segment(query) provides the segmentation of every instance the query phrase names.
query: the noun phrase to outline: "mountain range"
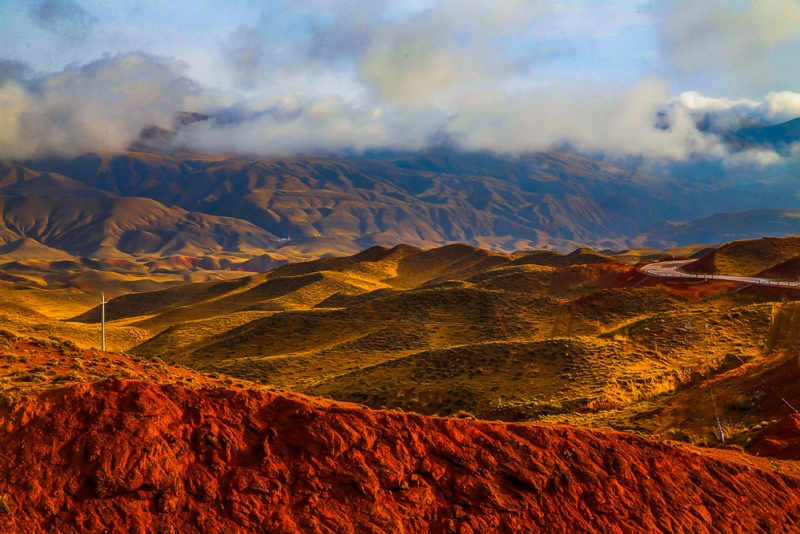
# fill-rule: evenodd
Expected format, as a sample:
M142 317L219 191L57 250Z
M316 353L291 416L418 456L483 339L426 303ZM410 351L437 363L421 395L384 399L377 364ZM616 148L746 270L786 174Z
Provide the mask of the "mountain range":
M0 172L0 470L0 531L134 531L241 532L260 531L469 532L534 530L604 532L616 529L794 532L800 519L799 414L800 292L791 287L715 279L685 280L653 276L638 263L670 256L698 258L687 271L798 279L800 237L738 241L719 247L691 245L660 252L646 247L740 239L749 235L796 233L800 213L790 167L765 169L750 177L701 162L664 170L634 162L613 163L563 150L515 157L439 150L418 154L322 155L270 158L159 151L151 147L110 155L87 154L75 159L4 163ZM113 298L100 308L100 291Z
M800 200L792 163L753 170L731 169L703 160L660 167L640 162L613 162L565 150L516 155L459 152L445 147L418 153L374 153L357 156L323 155L264 157L161 150L152 144L165 132L146 132L137 148L119 154L85 154L76 158L0 163L0 246L28 239L72 255L94 257L179 254L196 257L238 252L256 256L271 252L286 260L354 253L374 245L393 246L401 242L425 248L460 241L499 252L543 247L565 252L586 245L603 250L642 247L666 248L697 243L714 244L766 235L782 236L800 232ZM743 128L735 136L741 142L788 146L795 141L795 121L783 125Z

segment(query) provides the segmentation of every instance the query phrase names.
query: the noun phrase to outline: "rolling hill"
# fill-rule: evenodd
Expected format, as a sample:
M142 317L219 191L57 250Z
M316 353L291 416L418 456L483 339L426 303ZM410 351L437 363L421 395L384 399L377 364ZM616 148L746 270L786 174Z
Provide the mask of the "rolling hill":
M753 240L734 241L709 252L698 261L685 267L685 271L709 274L723 274L743 276L773 276L780 278L796 279L800 273L791 270L791 266L800 255L800 237L777 238L765 237L761 239Z
M569 254L526 250L507 255L458 244L427 250L403 245L370 248L355 255L284 264L267 272L119 296L107 305L109 345L129 355L97 352L99 310L92 295L73 288L41 290L0 281L0 467L0 514L7 514L0 530L26 524L68 532L136 528L147 530L171 524L189 531L328 528L432 530L540 527L552 531L602 531L633 521L631 503L653 494L635 516L639 530L702 529L712 521L717 531L745 526L778 532L794 530L799 429L797 419L800 335L800 291L722 281L665 281L646 275L612 255L580 247ZM751 496L761 504L729 524L728 502L737 508ZM757 244L789 251L791 240L739 245L760 259ZM325 398L317 400L286 392L284 388ZM47 254L31 242L18 246ZM449 516L463 508L461 524Z
M149 331L148 340L129 350L137 355L340 400L443 416L469 412L478 417L511 421L546 420L641 431L664 436L678 434L697 443L718 444L706 381L714 381L720 403L733 403L751 389L748 377L775 369L790 357L799 337L792 333L793 301L800 298L798 290L746 286L732 282L667 282L641 274L636 267L586 248L566 254L549 251L517 252L508 256L458 244L427 250L404 245L391 248L374 247L355 255L287 264L263 273L233 280L182 285L155 292L127 295L111 300L106 311L111 324ZM745 410L726 413L727 436L743 446L765 427L763 413ZM93 308L73 319L73 324L97 325L99 309ZM779 409L772 415L776 420L787 415ZM786 390L766 395L772 399Z
M0 196L38 197L57 198L107 198L115 196L109 192L87 186L81 182L55 173L39 172L11 162L2 162L0 166Z

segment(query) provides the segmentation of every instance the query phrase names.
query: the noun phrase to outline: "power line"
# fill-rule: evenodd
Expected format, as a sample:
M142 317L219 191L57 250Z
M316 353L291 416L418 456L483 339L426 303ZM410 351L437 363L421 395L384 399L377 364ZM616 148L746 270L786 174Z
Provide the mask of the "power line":
M105 304L108 302L103 291L101 294L101 339L102 337L101 346L101 350L105 352L106 350L106 333L105 310Z

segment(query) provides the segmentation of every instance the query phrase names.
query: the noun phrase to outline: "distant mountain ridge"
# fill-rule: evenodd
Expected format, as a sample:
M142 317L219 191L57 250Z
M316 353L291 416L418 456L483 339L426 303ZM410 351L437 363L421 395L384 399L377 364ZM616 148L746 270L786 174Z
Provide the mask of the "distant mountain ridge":
M295 259L355 253L374 245L391 246L402 243L425 248L460 242L498 251L547 248L567 252L582 246L616 250L643 246L661 248L797 233L790 211L800 208L792 167L763 169L766 179L756 185L754 179L700 163L668 170L645 167L641 162L613 163L563 150L515 156L459 152L444 147L411 154L376 153L355 157L323 155L264 157L137 149L117 154L86 154L76 158L0 164L0 195L22 198L106 199L106 206L121 204L115 199L136 197L139 216L148 198L155 218L163 218L163 229L109 236L111 246L127 254L232 250L253 252L254 256L276 251ZM172 209L227 218L225 224L202 222L203 232L226 228L226 238L195 234L176 237L172 244L167 235L179 236L176 220L186 215ZM0 239L7 241L30 237L46 245L56 246L52 236L43 241L34 224L0 232ZM92 248L62 239L57 247L72 254ZM774 131L791 141L792 125ZM185 121L208 120L205 116L186 115ZM157 132L145 132L144 138L162 135Z
M726 137L731 145L740 148L769 147L781 151L786 151L788 147L795 143L800 142L800 118L796 118L782 123L771 125L756 125L746 126L740 129L730 132Z
M693 243L704 243L715 244L757 238L767 236L779 237L800 234L800 209L763 208L720 213L685 223L665 223L648 232L644 244L660 247L682 246Z
M224 251L247 252L258 252L268 247L275 238L263 230L245 221L190 212L177 207L169 208L151 199L118 197L102 198L73 198L65 200L51 197L0 197L0 242L7 244L30 238L43 245L78 256L102 258L124 255L169 254L201 255Z
M362 240L360 249L375 244L393 245L402 242L421 244L468 241L478 236L510 236L545 245L548 238L581 242L602 237L621 238L630 227L643 230L657 218L635 216L621 207L643 208L648 200L647 187L658 187L657 181L608 164L567 153L538 154L517 162L483 155L453 157L451 173L445 173L437 155L385 161L379 159L315 157L269 158L236 157L211 159L191 154L169 155L135 152L107 157L88 155L55 166L62 174L75 177L90 187L126 196L142 196L195 211L243 218L278 236L305 237L322 236L342 240Z

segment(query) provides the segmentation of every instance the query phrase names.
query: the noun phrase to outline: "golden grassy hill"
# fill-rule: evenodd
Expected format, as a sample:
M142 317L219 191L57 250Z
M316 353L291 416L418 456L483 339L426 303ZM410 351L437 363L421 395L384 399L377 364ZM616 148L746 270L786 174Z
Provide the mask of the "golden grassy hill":
M600 273L600 264L567 266L564 274L551 267L515 263L513 258L464 246L450 246L428 251L402 246L387 249L376 247L349 258L329 258L280 267L264 274L244 278L234 281L180 286L153 293L126 295L107 305L107 317L161 333L136 351L145 355L149 349L173 359L212 361L215 353L232 344L237 347L237 359L274 357L285 353L326 350L338 361L351 358L354 351L369 358L386 359L388 349L406 346L417 349L449 345L456 339L478 342L536 331L541 338L549 330L561 304L557 297L538 293L543 285L546 289L563 282L568 285L560 292L584 291L598 283L611 284L617 279L616 267L609 267L607 273ZM192 325L210 333L204 341L199 334L190 336L191 342L180 341L183 334L192 331ZM498 277L516 286L518 291L510 292L494 285ZM77 321L97 321L99 312L96 308L79 317ZM254 319L235 326L227 319L231 314Z
M167 362L334 398L431 414L452 415L464 412L492 419L565 421L635 430L717 444L715 416L709 416L709 384L718 384L719 407L729 436L743 444L780 411L744 401L753 373L767 373L800 347L800 314L790 301L800 298L800 291L744 286L731 282L660 282L611 257L585 248L566 255L547 251L501 254L457 245L428 250L402 245L395 247L373 247L349 257L332 257L280 266L270 271L233 280L182 284L151 292L122 295L107 304L111 341L141 357L157 357ZM73 320L46 327L85 345L96 337L100 310L84 299ZM754 408L726 410L725 405Z
M52 248L42 244L31 238L26 237L16 241L10 242L0 246L0 259L7 261L44 260L50 262L75 260L73 256L61 250Z
M755 276L765 272L769 274L768 270L780 264L800 256L800 237L766 238L755 240L737 241L726 244L709 253L693 264L686 267L686 271L710 274L721 274L743 276Z
M759 278L760 277L770 278L784 280L796 280L800 279L800 256L797 256L781 263L772 266L758 273Z
M16 287L40 288L57 290L74 289L87 293L94 293L99 297L101 291L112 297L135 292L153 291L189 282L217 281L234 279L253 274L245 271L222 268L217 264L231 262L228 256L195 258L183 256L126 258L110 258L96 259L72 257L56 249L51 249L41 245L26 245L0 256L0 280L14 283ZM235 258L239 264L246 260Z
M351 257L341 258L327 258L279 267L267 273L249 276L235 280L176 287L148 294L135 294L123 296L111 302L107 307L107 317L114 319L128 319L148 315L146 326L156 332L180 321L203 319L242 310L283 311L312 308L332 297L354 296L392 287L412 288L438 280L471 275L492 266L511 263L510 257L465 246L454 245L428 251L400 245L391 249L375 247ZM77 321L98 321L100 311L96 309L76 318Z
M64 320L76 313L94 307L100 299L98 294L85 293L75 288L46 290L35 288L24 287L6 282L0 282L0 328L17 336L45 341L60 340L67 340L84 349L97 348L101 347L101 329L99 324L87 324L71 322ZM150 335L147 331L134 327L120 324L108 326L106 335L109 350L127 350L145 341Z
M515 336L511 339L486 342L469 342L434 350L429 349L329 378L311 389L314 393L371 404L452 415L463 408L482 418L523 419L585 411L593 412L621 408L641 400L673 393L690 381L692 374L707 374L725 366L733 354L744 360L764 359L759 349L742 341L758 337L768 327L773 305L758 305L735 312L693 313L681 308L671 312L641 313L633 323L622 320L622 326L603 334L548 337L541 341L527 341L537 336ZM707 322L694 329L686 324L701 318ZM588 331L587 326L581 325L573 329Z

